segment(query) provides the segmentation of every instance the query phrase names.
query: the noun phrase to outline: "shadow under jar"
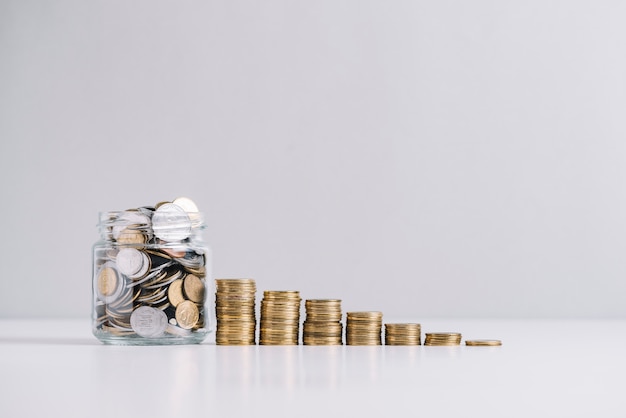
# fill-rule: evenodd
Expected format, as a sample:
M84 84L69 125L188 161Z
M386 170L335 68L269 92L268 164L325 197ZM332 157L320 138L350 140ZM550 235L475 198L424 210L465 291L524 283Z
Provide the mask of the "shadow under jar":
M98 226L101 238L93 247L93 279L92 330L94 335L105 344L133 345L193 344L202 342L211 330L211 308L206 305L207 283L211 283L210 276L211 253L209 247L202 242L201 233L204 228L202 213L190 212L173 203L166 202L153 207L144 207L125 211L101 213Z

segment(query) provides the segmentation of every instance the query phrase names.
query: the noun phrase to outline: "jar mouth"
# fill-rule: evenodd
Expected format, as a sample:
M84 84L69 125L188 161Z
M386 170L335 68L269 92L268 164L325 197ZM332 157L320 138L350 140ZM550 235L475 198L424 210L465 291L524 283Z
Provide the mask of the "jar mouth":
M97 226L103 239L124 244L144 244L155 241L168 243L184 241L197 234L205 228L203 214L199 212L188 212L174 205L163 209L155 210L151 208L141 208L134 210L100 212Z

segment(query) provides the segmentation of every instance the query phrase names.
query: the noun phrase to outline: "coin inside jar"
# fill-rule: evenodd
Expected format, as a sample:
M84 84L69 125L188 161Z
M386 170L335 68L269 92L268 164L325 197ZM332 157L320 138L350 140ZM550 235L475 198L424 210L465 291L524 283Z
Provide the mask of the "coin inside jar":
M187 300L180 303L176 308L175 317L180 327L184 329L190 329L198 322L199 318L199 311L197 305L191 301Z
M124 291L125 286L121 276L119 274L115 267L115 263L111 262L104 263L98 272L96 277L95 290L99 299L107 304L116 302L120 297Z
M141 231L135 230L128 228L124 228L119 234L117 241L118 243L127 245L134 244L144 244L146 241L146 236Z
M133 311L130 317L130 323L133 330L140 336L148 338L160 337L165 331L168 325L166 314L162 311L152 307L142 306Z
M184 197L180 197L175 199L172 203L182 208L188 215L193 224L197 225L201 220L197 205L191 199Z
M174 242L181 241L189 237L192 225L189 217L184 209L172 203L164 203L157 208L152 217L152 228L156 237L167 242Z
M185 277L183 284L184 292L188 299L194 302L199 303L203 302L205 297L205 286L203 281L195 275L190 274Z
M150 266L150 261L146 254L134 248L123 248L118 253L116 257L116 263L119 271L127 276L131 278L139 278L146 274Z
M177 279L170 284L168 288L168 298L173 307L177 307L184 299L183 295L182 290L183 281L181 279Z
M103 267L100 271L97 278L97 290L99 294L103 298L113 295L117 288L118 284L118 279L116 271L112 267Z
M136 212L126 211L118 217L112 229L112 234L114 239L118 240L122 234L122 232L127 230L129 227L142 228L146 228L150 223L150 218L144 214L140 212Z

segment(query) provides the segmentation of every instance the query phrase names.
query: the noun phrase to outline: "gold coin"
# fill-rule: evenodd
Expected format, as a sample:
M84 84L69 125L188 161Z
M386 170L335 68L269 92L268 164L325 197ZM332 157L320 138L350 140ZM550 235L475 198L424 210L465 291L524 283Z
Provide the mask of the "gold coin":
M385 345L397 345L395 346L401 345L406 346L411 345L416 346L421 345L421 341L417 340L416 341L406 340L399 340L397 341L385 339Z
M197 305L191 301L187 300L178 304L176 308L175 315L176 320L181 328L186 329L190 329L198 322L199 318L199 311Z
M184 292L188 299L194 302L199 303L203 303L205 296L205 286L203 281L199 278L192 274L188 274L185 278L183 282L183 286Z
M173 307L177 307L183 300L184 302L184 297L182 293L182 286L183 282L182 279L177 279L169 285L168 290L168 298Z
M387 323L386 322L385 327L391 329L403 329L401 330L408 329L421 329L421 325L420 324L412 323Z
M460 345L461 341L461 333L426 333L424 345L427 346L456 346Z
M200 211L199 210L196 204L190 199L186 197L178 197L172 201L172 203L178 206L188 213L196 214Z
M129 228L124 228L120 233L120 234L116 240L118 243L127 245L138 244L144 244L146 241L146 236L140 231Z
M155 209L157 209L162 206L162 205L172 203L168 201L163 201L156 203L154 206Z
M347 317L352 318L371 318L373 317L378 318L383 316L382 312L376 311L363 311L361 312L348 312L346 313Z
M336 307L340 306L341 302L341 300L335 299L309 299L305 300L305 306L318 307Z
M501 346L502 342L499 340L467 340L465 341L467 346Z
M175 258L181 258L186 254L186 250L184 249L167 248L163 248L162 251L164 252L168 255Z
M222 282L216 280L216 288L217 292L256 292L256 286L253 284L250 285L236 284L231 283L225 284Z
M461 337L461 334L459 333L427 333L425 334L427 337L438 338L442 338Z
M116 272L113 268L109 267L105 267L99 272L97 280L97 284L99 293L104 296L109 296L113 295L117 288L118 284L118 277Z
M215 279L216 282L226 284L240 285L241 284L250 284L254 285L255 283L255 279L247 278L221 278L219 279Z
M301 299L299 295L299 291L264 291L264 299L269 300L294 300L299 302Z

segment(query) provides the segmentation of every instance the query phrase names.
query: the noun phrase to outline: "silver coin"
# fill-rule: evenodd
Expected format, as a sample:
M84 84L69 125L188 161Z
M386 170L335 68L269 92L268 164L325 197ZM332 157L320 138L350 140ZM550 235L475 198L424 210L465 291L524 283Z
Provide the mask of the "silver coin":
M163 335L168 325L167 316L163 311L151 307L141 306L133 311L130 318L131 327L138 335L147 338L154 338Z
M191 235L191 230L192 224L188 214L183 208L171 203L166 203L158 207L154 213L152 219L152 228L155 236L160 239L167 242L176 242L181 241L187 238Z
M143 276L148 272L150 265L149 259L145 253L133 248L123 248L118 253L116 257L116 265L121 273L131 278L138 278Z

